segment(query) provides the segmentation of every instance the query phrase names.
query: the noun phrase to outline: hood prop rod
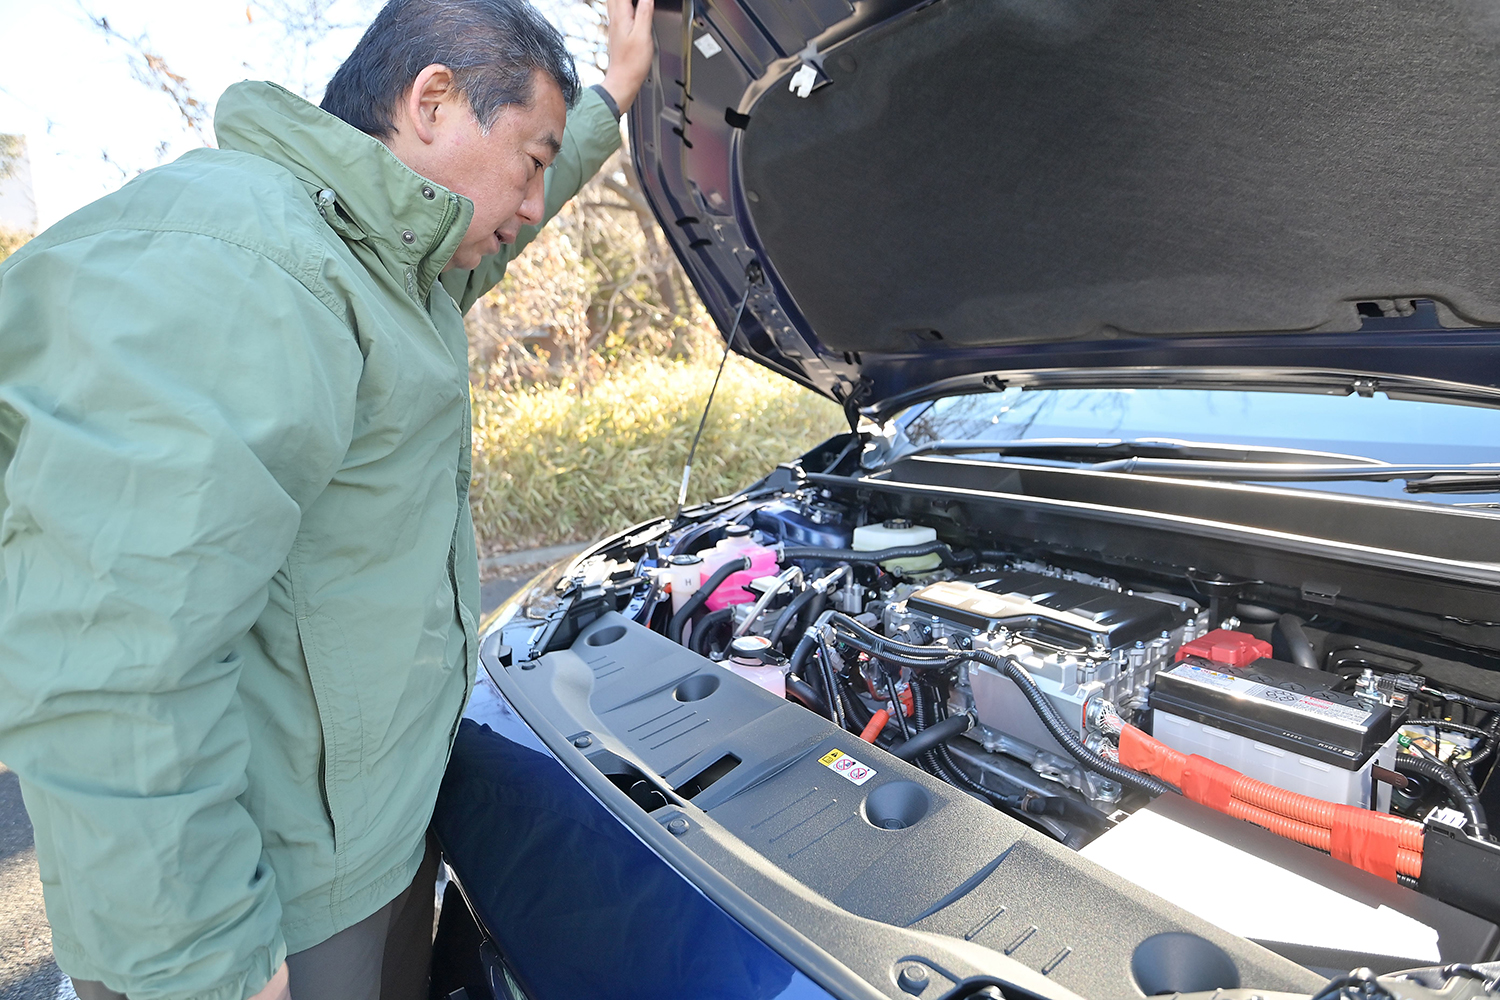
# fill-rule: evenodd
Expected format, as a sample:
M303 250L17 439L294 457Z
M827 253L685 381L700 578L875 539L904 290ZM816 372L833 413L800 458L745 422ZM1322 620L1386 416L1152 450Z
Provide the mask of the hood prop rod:
M680 516L686 501L695 454L709 414L728 357L730 353L753 288L760 282L763 272L758 262L752 260L746 271L747 284L725 343L725 349L688 454L681 481L674 520Z

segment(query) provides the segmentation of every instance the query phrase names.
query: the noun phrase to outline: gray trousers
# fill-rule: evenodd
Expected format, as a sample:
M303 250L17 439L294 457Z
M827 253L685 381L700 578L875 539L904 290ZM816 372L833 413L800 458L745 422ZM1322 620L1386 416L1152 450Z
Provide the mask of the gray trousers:
M438 853L430 836L426 854L413 882L397 898L368 917L318 945L287 957L291 1000L428 1000ZM97 982L75 980L73 985L80 1000L129 1000Z

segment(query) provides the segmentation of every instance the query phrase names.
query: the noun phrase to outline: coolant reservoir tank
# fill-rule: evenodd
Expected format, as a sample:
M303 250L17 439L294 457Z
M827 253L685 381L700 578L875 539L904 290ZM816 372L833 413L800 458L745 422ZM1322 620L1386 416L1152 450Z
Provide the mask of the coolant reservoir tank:
M722 662L723 666L778 696L785 698L785 676L780 665L768 659L771 653L769 640L762 636L747 635L732 639L729 658Z
M861 526L854 529L852 546L855 551L877 551L890 548L920 545L938 540L935 528L915 525L907 519L892 519L879 524ZM891 559L880 564L887 570L900 570L908 573L929 571L941 565L941 558L935 554Z
M705 580L726 561L747 557L752 560L750 569L731 574L705 601L705 606L711 611L719 610L732 604L749 603L757 596L745 588L756 578L777 573L777 562L775 550L754 541L749 526L735 524L726 529L725 537L713 547L702 552L702 576Z

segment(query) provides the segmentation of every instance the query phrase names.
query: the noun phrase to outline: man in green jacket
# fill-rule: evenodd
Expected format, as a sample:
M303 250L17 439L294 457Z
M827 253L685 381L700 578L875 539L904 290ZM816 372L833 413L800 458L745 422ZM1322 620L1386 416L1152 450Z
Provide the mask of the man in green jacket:
M219 144L147 173L54 226L0 266L0 757L17 773L31 818L57 960L86 1000L245 1000L294 996L298 1000L425 999L434 863L424 841L448 750L475 673L479 585L469 505L470 423L464 311L501 278L508 261L619 146L618 112L631 104L651 64L651 0L609 0L611 65L601 88L581 90L560 36L523 0L391 0L330 83L321 109L269 83L239 83L220 99L215 125Z

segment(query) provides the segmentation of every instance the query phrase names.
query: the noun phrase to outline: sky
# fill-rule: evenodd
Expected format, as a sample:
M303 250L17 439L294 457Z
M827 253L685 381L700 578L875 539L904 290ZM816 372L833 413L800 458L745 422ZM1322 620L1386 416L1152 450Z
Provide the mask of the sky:
M90 21L100 16L127 39L144 39L147 49L162 57L171 71L183 77L193 96L211 106L227 86L244 79L271 79L316 102L328 78L380 6L381 0L235 0L0 0L0 133L19 133L27 139L40 227L45 228L141 172L212 140L211 127L202 138L186 125L171 98L132 77L132 45L107 36ZM323 8L332 27L309 47L287 32L285 11ZM577 27L575 0L549 0L539 5L555 20ZM580 76L592 83L599 77L580 61Z

